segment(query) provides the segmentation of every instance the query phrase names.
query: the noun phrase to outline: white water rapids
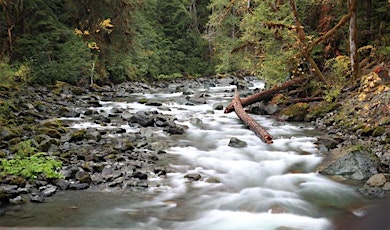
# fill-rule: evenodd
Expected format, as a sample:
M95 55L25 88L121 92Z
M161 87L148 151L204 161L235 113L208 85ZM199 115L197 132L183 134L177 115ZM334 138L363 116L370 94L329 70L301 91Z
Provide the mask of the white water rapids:
M312 129L289 123L281 123L263 116L252 116L274 136L274 143L270 145L265 144L251 131L244 126L235 113L224 114L222 110L212 111L213 104L222 102L228 104L232 96L230 87L214 87L199 90L209 95L207 104L194 106L180 105L174 102L176 98L184 96L180 93L174 94L143 94L139 96L164 102L164 106L169 107L170 111L135 103L107 103L105 108L108 110L114 107L131 108L135 111L140 110L157 109L160 113L173 114L179 119L175 122L189 127L185 134L171 138L174 146L166 152L177 156L177 160L170 165L177 172L168 174L166 179L155 178L162 186L149 189L155 196L149 200L137 203L125 204L103 214L114 219L123 216L134 219L143 216L140 221L135 220L134 227L145 229L201 229L242 230L295 229L319 230L332 228L331 215L343 209L356 199L356 195L351 188L333 181L316 173L315 169L322 159L315 144L316 139ZM228 146L231 136L247 142L247 147L237 148ZM202 176L201 180L192 182L183 176L190 173L196 173ZM260 81L254 87L262 86Z
M165 132L154 133L153 140L164 139L172 146L167 150L170 166L175 170L164 177L149 177L150 183L161 186L149 186L145 196L141 198L135 198L130 191L125 191L123 196L110 193L85 193L81 191L58 194L55 201L39 204L40 208L29 205L33 226L90 227L100 227L142 229L213 230L265 230L280 229L323 230L333 229L334 221L338 216L353 212L353 204L357 202L358 197L353 188L333 181L315 172L316 166L321 162L322 158L315 143L317 132L311 128L298 124L276 121L264 116L251 115L274 137L274 144L265 144L251 131L246 128L234 113L224 114L222 110L212 110L215 104L222 103L226 106L232 100L234 86L191 89L195 92L207 94L206 104L192 106L176 103L177 99L186 96L181 93L134 93L134 102L101 101L102 107L92 109L103 111L109 111L114 108L123 108L133 113L142 110L156 110L160 113L171 114L177 117L176 123L187 126L185 134L168 136ZM99 127L100 126L80 119L74 122L73 128ZM248 144L242 148L235 148L228 145L232 136L244 141ZM137 103L142 98L160 102L164 105L159 107ZM191 173L202 175L200 181L190 181L184 176ZM127 132L139 132L138 128L122 125ZM262 82L255 81L253 88L262 87ZM20 224L27 224L28 218L19 218ZM110 129L109 123L104 129ZM59 207L62 201L64 208Z

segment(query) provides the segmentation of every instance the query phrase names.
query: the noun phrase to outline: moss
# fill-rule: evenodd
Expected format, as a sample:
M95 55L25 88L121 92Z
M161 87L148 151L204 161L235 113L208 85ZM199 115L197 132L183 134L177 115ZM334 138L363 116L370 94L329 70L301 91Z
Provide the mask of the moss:
M74 132L71 134L71 138L70 140L75 142L78 141L82 141L80 140L84 139L85 133L86 135L86 130L84 129L80 129L82 130L78 130Z
M367 125L364 124L356 124L358 125L354 125L350 130L353 132L355 132L362 129Z
M0 150L0 158L5 158L6 157L6 153Z
M46 120L40 123L40 125L46 128L49 128L57 130L59 132L64 133L68 131L66 127L64 127L63 122L61 120L57 119L48 119L50 120Z
M60 94L65 87L70 87L70 84L69 84L65 82L60 81L56 81L55 85L53 86L52 87L52 93L58 95Z
M72 89L71 89L73 94L78 95L82 95L84 92L84 90L80 87L72 87Z
M368 125L362 129L361 130L361 135L366 136L371 136L373 132L375 129L375 127Z
M381 126L379 126L375 128L372 132L372 136L375 137L380 136L385 133L385 127Z
M390 117L389 116L385 116L383 117L379 120L378 124L382 126L389 125L390 123Z
M368 149L362 145L361 144L357 144L355 145L347 146L346 149L347 152L355 153L360 152L369 152L369 149Z
M49 137L56 138L60 138L61 136L60 132L58 130L50 128L44 127L40 128L38 128L37 131L39 134L45 134L49 136Z
M146 104L148 101L148 99L147 98L143 98L139 100L138 103L142 104Z
M310 107L309 112L306 117L305 119L308 121L311 121L316 119L317 118L325 116L328 113L339 107L339 104L334 102L328 102L324 101L316 104Z
M307 103L298 103L291 105L283 109L282 108L281 114L288 117L287 120L292 121L303 121L305 116L307 113L309 108L309 104Z
M287 97L282 94L278 94L274 96L270 102L270 104L281 104L285 103L288 99Z

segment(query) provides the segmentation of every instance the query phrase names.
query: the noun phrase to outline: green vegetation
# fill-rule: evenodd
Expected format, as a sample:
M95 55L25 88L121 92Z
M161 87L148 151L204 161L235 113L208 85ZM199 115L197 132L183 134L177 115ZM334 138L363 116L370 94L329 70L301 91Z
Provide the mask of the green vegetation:
M318 75L318 71L313 67L313 61L318 67L319 71L326 71L328 67L334 68L334 61L338 56L349 57L348 20L330 36L318 42L319 38L331 30L348 11L348 4L344 1L297 0L293 1L253 0L240 1L222 0L182 0L160 1L155 0L91 1L61 0L44 1L0 0L1 47L0 52L1 85L12 85L16 82L51 84L57 81L62 81L80 86L93 83L100 85L143 79L148 80L221 74L259 75L271 83L282 82L291 77L305 75ZM360 32L357 47L374 47L379 61L388 61L390 57L389 44L390 38L388 26L390 5L388 1L357 1L357 21ZM327 89L329 101L338 96L340 86ZM333 74L338 78L352 74L335 68ZM297 10L297 17L292 13L291 2L295 2ZM364 52L360 52L361 59L368 57ZM297 23L298 18L302 27L301 32ZM308 54L314 59L307 58ZM303 50L308 48L308 53Z
M38 152L36 148L32 147L30 140L21 142L15 146L16 152L13 159L0 159L0 176L11 175L22 176L27 179L35 179L41 176L54 179L57 178L61 178L62 176L57 170L61 167L62 162L49 157L43 152Z

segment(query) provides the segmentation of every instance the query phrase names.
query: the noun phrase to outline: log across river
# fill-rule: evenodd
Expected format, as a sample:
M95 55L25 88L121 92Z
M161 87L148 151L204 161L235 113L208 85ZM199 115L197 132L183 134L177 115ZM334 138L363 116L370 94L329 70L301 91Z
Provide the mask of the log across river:
M40 204L28 204L22 214L15 214L20 226L71 227L95 227L141 229L175 229L196 230L200 229L243 230L293 229L322 230L332 229L334 222L342 215L355 215L359 211L353 209L359 198L352 187L335 182L315 172L317 165L321 162L322 158L315 143L317 133L312 129L301 124L279 122L263 116L251 116L258 122L272 135L274 141L271 145L264 143L250 130L246 127L234 113L225 114L223 110L216 110L212 107L219 103L229 104L233 97L235 85L204 87L192 90L196 93L207 94L206 103L194 106L178 103L178 99L184 95L180 92L174 93L133 93L133 101L126 102L104 101L102 109L109 111L114 107L131 108L131 113L143 110L157 110L162 113L176 115L176 123L189 127L183 135L155 134L152 138L162 138L171 146L167 151L170 166L173 170L163 177L148 178L150 184L158 184L140 192L130 190L113 192L74 191L59 192L53 200ZM146 98L162 103L166 109L138 103L140 98ZM228 146L232 137L246 142L246 146L237 147ZM84 128L91 124L79 120L74 122L72 128ZM262 86L262 81L254 80L252 89ZM128 132L140 131L127 127L123 127Z

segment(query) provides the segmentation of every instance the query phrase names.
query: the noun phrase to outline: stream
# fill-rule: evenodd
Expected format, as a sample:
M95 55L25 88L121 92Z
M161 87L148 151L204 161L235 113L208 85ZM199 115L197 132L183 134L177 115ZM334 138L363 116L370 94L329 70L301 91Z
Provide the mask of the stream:
M170 167L174 170L163 177L149 178L150 182L159 186L150 186L145 192L129 191L106 192L84 191L60 191L53 197L49 197L44 204L27 203L21 212L15 212L13 218L0 220L7 221L6 226L82 227L130 228L137 229L202 229L245 230L292 229L323 230L332 229L335 220L342 215L359 215L359 211L352 209L360 198L353 187L336 182L315 172L317 165L323 160L315 141L319 133L307 124L279 122L264 116L251 115L274 137L274 144L265 144L251 131L246 128L234 113L224 114L222 110L214 110L213 105L222 103L226 106L231 100L235 86L216 86L192 89L196 93L207 94L206 104L193 106L177 103L178 98L183 97L183 93L134 93L130 101L101 101L103 107L95 109L110 111L114 107L131 108L131 113L143 110L156 110L160 113L173 115L178 118L175 123L189 127L183 135L169 135L163 132L154 133L152 138L165 140L171 147L167 151ZM229 142L232 137L245 141L248 146L239 148L229 146ZM141 97L162 103L160 107L148 106L137 102ZM77 120L73 122L72 128L85 128L95 124L87 121ZM251 89L264 87L262 81L254 81ZM200 179L196 181L189 180L186 175L201 175ZM128 126L122 126L128 132L138 132L139 129Z

